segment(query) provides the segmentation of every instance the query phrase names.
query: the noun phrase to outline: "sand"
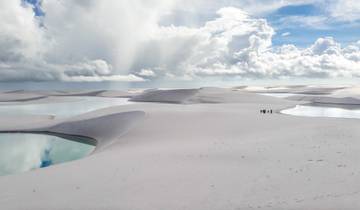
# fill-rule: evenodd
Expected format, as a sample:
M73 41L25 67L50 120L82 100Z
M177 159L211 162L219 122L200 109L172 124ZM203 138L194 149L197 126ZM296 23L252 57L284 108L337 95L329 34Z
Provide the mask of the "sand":
M138 93L134 92L125 91L113 90L106 90L108 91L104 91L97 95L97 96L101 97L116 98L130 98L136 95L138 95Z
M255 88L251 87L247 88L248 91L260 93L288 93L301 94L322 95L328 95L336 92L340 92L345 89L351 89L351 87L343 86L303 86L300 85L296 86L289 86L269 87L257 87Z
M0 102L24 102L41 99L46 98L46 96L41 95L37 94L27 93L21 93L17 92L13 93L9 92L11 93L4 92L6 93L0 93Z
M95 153L83 159L17 175L0 177L0 208L8 210L76 209L137 210L167 210L188 209L192 210L245 209L312 209L317 210L360 209L360 166L359 162L360 146L359 120L350 119L314 118L289 116L280 114L266 115L259 114L260 109L270 109L279 110L296 105L300 102L260 95L241 89L204 88L196 90L157 90L147 91L135 97L134 101L144 101L129 105L109 108L62 120L52 119L47 116L24 116L20 119L0 119L0 130L48 131L87 136L97 139L99 146ZM148 103L155 101L160 103Z

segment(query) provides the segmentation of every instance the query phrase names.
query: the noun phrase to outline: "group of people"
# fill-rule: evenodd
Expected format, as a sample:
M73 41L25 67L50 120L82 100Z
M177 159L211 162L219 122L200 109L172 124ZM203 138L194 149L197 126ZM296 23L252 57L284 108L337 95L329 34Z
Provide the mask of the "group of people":
M260 110L260 113L263 114L273 114L273 110L271 109L269 110L264 109Z

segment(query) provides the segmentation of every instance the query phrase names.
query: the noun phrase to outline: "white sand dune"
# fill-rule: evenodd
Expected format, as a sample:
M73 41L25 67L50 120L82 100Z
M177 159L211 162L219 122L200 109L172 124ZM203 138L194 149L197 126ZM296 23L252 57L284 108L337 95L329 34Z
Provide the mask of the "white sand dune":
M349 97L353 97L360 98L360 87L356 86L351 86L344 89L341 89L334 92L333 93L334 96Z
M351 97L340 97L342 98L334 97L327 97L309 96L289 96L291 97L287 97L287 99L292 100L304 101L308 101L316 103L329 104L336 104L353 105L360 105L360 99Z
M35 100L41 99L47 97L39 94L26 93L19 92L13 93L9 92L11 93L0 93L0 102L23 102Z
M61 123L55 125L48 128L42 128L39 130L43 130L56 133L63 133L71 135L82 136L90 137L97 140L97 145L96 150L101 150L112 143L117 140L143 119L145 113L141 111L123 112L118 113L115 109L106 109L99 111L90 113L76 117ZM102 114L99 116L100 112Z
M62 103L79 102L83 100L78 97L59 96L46 96L42 97L34 98L30 100L21 101L21 100L0 101L0 109L2 105L23 105L42 104L51 104ZM1 99L1 95L0 97Z
M97 96L101 97L118 98L129 98L134 96L138 94L137 93L133 93L125 91L111 90L106 90L108 91L104 91L98 94Z
M246 103L252 103L265 104L270 102L274 104L278 103L282 103L285 101L282 99L280 99L272 97L267 96L259 95L246 91L229 89L217 88L201 88L198 92L189 98L188 99L189 102L196 103Z
M360 168L359 160L360 136L358 120L296 117L279 114L267 115L259 114L259 109L266 108L278 110L293 106L298 102L255 94L240 90L207 88L198 90L174 90L152 91L135 97L134 101L160 102L162 103L136 103L126 106L114 107L85 114L68 120L58 121L39 117L35 122L30 118L0 120L0 130L40 130L88 136L95 138L100 142L100 149L90 156L81 160L13 176L0 177L0 208L8 210L71 209L87 209L105 210L130 209L134 210L185 209L203 210L234 209L312 209L316 210L343 209L360 209L360 188L358 179Z
M325 87L319 86L302 86L298 85L300 86L289 86L274 88L269 88L263 87L265 88L248 89L248 91L262 93L287 93L300 94L319 95L328 95L334 93L334 92L343 90L347 88L348 87L343 86L335 87L328 86L330 87L323 86Z
M140 102L150 102L169 103L177 103L181 104L183 103L187 103L188 99L194 95L199 91L196 89L182 89L180 90L152 90L146 91L143 93L132 98L131 101Z
M50 94L48 95L53 96L96 96L106 91L104 90L96 90L92 91L61 91L53 92Z
M4 126L0 126L0 132L13 132L17 131L22 132L49 132L70 135L89 137L97 140L97 146L96 150L99 150L110 144L119 138L134 126L136 122L140 121L144 117L145 113L141 111L121 112L117 111L116 106L115 108L99 110L95 112L91 112L71 118L65 119L56 119L52 116L20 116L15 118L13 117L2 118L0 122Z
M142 94L133 97L130 101L141 102L151 102L166 103L183 104L212 103L261 103L265 102L280 103L284 101L281 99L277 99L272 97L264 96L257 95L253 93L247 91L230 89L218 88L202 88L198 89L192 89L170 90L151 90L147 91Z

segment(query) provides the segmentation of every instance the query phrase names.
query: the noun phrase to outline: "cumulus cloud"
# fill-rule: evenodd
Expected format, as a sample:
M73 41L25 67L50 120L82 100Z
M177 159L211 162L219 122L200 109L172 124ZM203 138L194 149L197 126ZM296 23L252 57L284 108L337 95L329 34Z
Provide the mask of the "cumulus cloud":
M254 12L249 5L258 5L259 1L226 1L212 1L208 4L215 8L222 7L210 19L203 22L200 26L171 24L164 25L160 22L170 14L175 14L179 9L199 11L206 6L205 1L198 1L191 6L190 1L164 0L105 1L85 0L75 0L59 1L43 0L41 6L45 16L35 16L32 6L20 0L8 1L0 0L0 81L27 80L43 81L50 80L73 81L121 81L136 82L152 80L198 80L217 77L224 78L269 78L314 77L318 78L345 77L359 77L357 67L360 63L360 52L358 42L348 46L342 46L330 37L319 38L313 45L306 48L299 48L293 45L273 46L272 39L276 32L265 19L253 17ZM299 4L312 1L269 1L269 8L261 8L265 11L270 11L288 4ZM243 9L223 6L228 4L245 7ZM213 7L205 9L212 12Z
M41 29L39 31L38 20L33 16L33 12L32 8L26 5L22 6L19 1L12 1L10 2L1 0L0 3L1 12L0 13L0 24L1 28L0 33L0 62L4 63L5 62L24 62L27 60L38 60L38 58L46 49L42 46L44 39L43 40L44 35Z
M41 6L46 16L35 16L32 5L21 0L16 0L9 2L5 0L0 0L0 47L0 81L27 80L41 81L47 80L84 81L102 81L106 80L123 81L144 81L143 78L130 73L134 55L138 45L147 38L147 34L156 29L158 19L172 3L172 1L158 0L149 1L135 0L130 2L116 1L71 0L65 1L42 1Z
M144 77L155 77L156 75L152 70L148 69L143 69L137 74Z
M143 67L150 66L158 76L164 75L165 78L170 74L163 69L171 70L171 77L192 78L203 79L207 77L216 77L259 78L274 78L272 79L299 77L321 78L342 77L358 77L358 67L360 63L357 60L359 52L357 47L353 45L343 47L331 37L320 38L311 46L304 49L291 45L276 47L272 46L272 38L275 33L274 29L263 19L253 18L242 10L234 8L224 8L218 11L218 18L207 22L204 26L199 28L177 27L162 27L147 47L141 51L146 52L144 56L140 56L139 60L146 61ZM154 51L154 46L158 47Z
M335 0L330 3L324 3L326 10L330 13L331 17L335 18L342 21L355 21L360 19L360 1L356 0Z

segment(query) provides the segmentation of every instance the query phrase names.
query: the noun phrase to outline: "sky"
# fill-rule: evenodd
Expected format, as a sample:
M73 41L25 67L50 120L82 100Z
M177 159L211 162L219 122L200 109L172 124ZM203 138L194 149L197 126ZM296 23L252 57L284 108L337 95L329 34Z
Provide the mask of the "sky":
M47 84L56 83L120 83L129 86L160 86L164 84L182 86L236 84L266 81L274 83L315 80L321 80L331 83L339 81L357 82L360 75L360 1L354 0L135 0L128 1L107 0L0 0L0 82L13 83L43 82Z

